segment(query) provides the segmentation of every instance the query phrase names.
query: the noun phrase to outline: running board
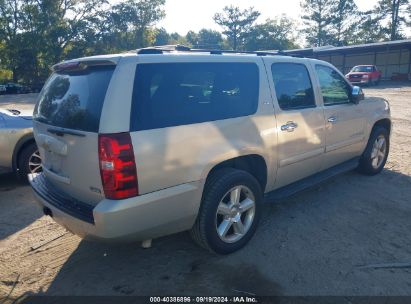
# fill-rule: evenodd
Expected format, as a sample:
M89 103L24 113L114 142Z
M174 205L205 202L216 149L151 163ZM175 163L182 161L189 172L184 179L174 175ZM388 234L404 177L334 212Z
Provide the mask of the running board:
M359 159L358 157L348 161L310 176L286 186L282 187L271 192L266 193L264 197L264 201L268 203L274 202L288 197L296 193L306 189L323 182L332 177L352 170L358 167Z

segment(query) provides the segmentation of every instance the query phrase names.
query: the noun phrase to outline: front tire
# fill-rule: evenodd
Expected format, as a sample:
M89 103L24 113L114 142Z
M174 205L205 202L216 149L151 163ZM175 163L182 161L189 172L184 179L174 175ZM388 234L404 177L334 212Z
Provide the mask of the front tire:
M389 151L389 134L387 129L382 127L376 127L372 130L366 149L361 157L358 169L360 173L367 175L374 175L380 173L384 167L388 157Z
M261 214L263 198L261 187L255 178L247 172L230 168L224 168L215 172L208 178L204 189L201 206L195 223L190 232L194 240L201 246L212 252L220 254L228 254L238 250L245 246L255 233Z

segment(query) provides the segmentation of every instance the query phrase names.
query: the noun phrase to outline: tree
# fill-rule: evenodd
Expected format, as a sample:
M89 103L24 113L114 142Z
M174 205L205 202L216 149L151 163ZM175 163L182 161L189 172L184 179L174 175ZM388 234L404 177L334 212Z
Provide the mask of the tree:
M80 41L91 25L93 19L97 14L104 1L96 0L67 0L63 1L45 0L0 0L0 39L6 46L2 55L2 64L13 71L13 81L32 79L36 77L43 79L49 74L49 67L65 57L65 52L73 41Z
M170 41L170 36L164 28L159 28L161 29L156 29L155 34L155 39L154 44L155 46L168 45Z
M407 15L409 15L409 0L379 0L379 1L373 12L376 16L376 21L388 24L384 28L387 38L391 40L403 39L404 37L401 33L403 25L407 23Z
M104 30L106 37L115 41L119 40L128 41L128 43L124 43L130 48L140 48L148 46L147 31L150 27L163 18L165 15L163 8L166 0L127 0L116 5L106 14Z
M222 13L216 13L213 18L215 22L219 25L224 28L223 34L227 36L231 47L235 50L243 47L244 38L245 38L251 29L257 19L261 14L257 11L256 11L251 7L245 10L240 10L240 7L229 6L225 6Z
M336 46L340 46L347 45L355 30L360 24L360 14L358 8L353 0L334 0L332 3L332 7L331 11L334 12L330 18L329 30L332 36L333 43L332 44Z
M347 35L346 38L347 44L355 44L372 43L384 40L385 38L385 31L379 22L375 20L375 19L371 14L371 12L364 12L360 14L360 19L357 26L352 26L356 28L352 29L351 35Z
M198 34L198 42L197 46L200 48L204 48L221 49L223 44L223 38L220 32L212 30L206 29L201 29Z
M181 35L175 32L176 33L171 33L170 36L169 44L176 45L174 44L187 45L189 44L185 36L181 36Z
M190 46L194 46L197 47L198 45L198 34L193 31L189 31L189 33L188 31L185 37L187 41Z
M50 67L61 60L101 53L117 52L154 44L160 37L157 31L152 26L164 16L163 6L166 0L125 0L115 5L110 7L107 0L0 0L0 70L11 71L15 82L22 81L30 83L36 80L43 81L50 72ZM162 38L168 40L167 36Z
M34 19L33 26L34 31L43 38L43 45L42 52L43 58L47 63L52 64L62 60L65 54L66 49L71 42L81 40L82 35L91 27L102 6L106 2L98 0L67 0L63 1L45 0L36 1L32 0L33 12L37 13L37 18ZM34 12L36 8L38 11Z
M284 15L278 19L267 19L265 23L254 26L251 30L249 34L246 39L245 45L245 49L250 51L263 50L280 50L296 48L297 46L296 44L293 30L295 27L294 23L288 18Z
M196 48L215 49L222 49L223 39L222 34L217 31L206 29L201 29L198 33L192 32L194 31L189 31L186 36L186 39L188 43L192 46Z
M302 17L304 25L303 33L305 33L306 39L309 45L317 47L326 45L330 43L332 39L331 35L329 31L329 26L331 22L331 18L333 13L331 9L333 0L305 0L301 4L301 8L304 13Z
M0 60L3 66L7 67L12 71L13 79L16 82L18 78L17 69L19 57L15 55L18 53L21 46L21 36L20 32L22 28L23 19L21 13L23 9L23 2L18 0L0 0L0 43L2 46L0 56Z

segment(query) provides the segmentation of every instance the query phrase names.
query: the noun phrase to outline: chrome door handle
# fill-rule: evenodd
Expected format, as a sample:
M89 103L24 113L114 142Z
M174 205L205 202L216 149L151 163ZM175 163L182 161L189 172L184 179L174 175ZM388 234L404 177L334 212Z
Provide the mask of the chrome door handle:
M337 122L337 117L333 116L331 117L329 117L328 120L329 123L333 123Z
M281 130L284 131L291 132L295 131L293 130L298 127L298 124L294 123L296 122L290 121L286 123L287 124L281 126Z

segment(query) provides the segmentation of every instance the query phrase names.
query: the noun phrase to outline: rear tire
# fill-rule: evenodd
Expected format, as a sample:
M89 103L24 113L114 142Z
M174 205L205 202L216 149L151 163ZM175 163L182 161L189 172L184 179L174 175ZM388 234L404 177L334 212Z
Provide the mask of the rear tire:
M386 128L380 127L375 127L372 131L366 148L362 156L361 155L358 171L363 174L368 175L375 175L381 172L384 167L388 157L389 151L389 134Z
M204 189L201 206L195 223L190 232L193 239L202 247L212 252L220 254L228 254L238 250L245 246L255 233L261 214L263 198L261 187L257 180L247 172L230 168L224 168L215 172L208 178Z
M37 173L41 172L41 160L36 143L32 143L23 148L23 149L19 154L18 165L16 173L20 180L27 181L27 175L31 173Z

